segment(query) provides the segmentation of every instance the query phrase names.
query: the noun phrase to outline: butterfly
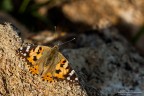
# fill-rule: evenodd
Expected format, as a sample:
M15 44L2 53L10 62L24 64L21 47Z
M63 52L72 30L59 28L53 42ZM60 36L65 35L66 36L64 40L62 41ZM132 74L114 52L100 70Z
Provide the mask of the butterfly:
M50 47L38 45L29 45L26 47L22 47L17 50L17 52L19 55L21 57L25 59L29 67L29 70L31 74L35 75L39 75L42 79L44 81L46 81L50 83L52 82L64 80L68 81L69 83L78 84L78 79L75 72L70 65L67 59L59 52L59 48L58 45L53 46L55 47Z

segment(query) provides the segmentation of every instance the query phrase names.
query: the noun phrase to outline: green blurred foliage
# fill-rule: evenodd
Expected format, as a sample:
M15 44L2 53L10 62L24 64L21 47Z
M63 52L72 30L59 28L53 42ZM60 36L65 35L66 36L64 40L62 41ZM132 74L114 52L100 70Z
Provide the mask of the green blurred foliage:
M35 3L34 0L1 0L0 5L0 10L9 14L19 21L20 22L26 26L31 30L36 31L41 30L48 27L52 27L53 26L48 16L47 15L43 15L38 12L39 9L44 6L51 7L55 5L53 1L56 1L54 0L47 0L46 2L42 3Z
M1 0L0 5L0 10L2 10L6 12L9 12L13 10L13 7L12 0Z
M31 0L23 0L23 1L19 9L19 13L24 13L30 1Z

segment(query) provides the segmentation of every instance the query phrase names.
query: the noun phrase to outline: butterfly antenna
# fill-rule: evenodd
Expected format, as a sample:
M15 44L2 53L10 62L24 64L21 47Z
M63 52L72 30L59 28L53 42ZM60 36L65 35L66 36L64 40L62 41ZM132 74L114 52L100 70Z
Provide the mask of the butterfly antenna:
M76 39L74 38L70 40L63 43L57 45L59 46L63 45L72 41Z

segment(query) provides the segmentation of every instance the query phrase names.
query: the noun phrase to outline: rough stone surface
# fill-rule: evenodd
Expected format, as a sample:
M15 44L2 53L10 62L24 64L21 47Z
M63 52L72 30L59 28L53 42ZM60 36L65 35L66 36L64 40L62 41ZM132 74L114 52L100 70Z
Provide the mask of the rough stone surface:
M105 96L123 96L123 95L119 93L123 91L126 96L126 92L130 92L130 96L143 96L144 94L144 58L140 56L137 52L125 39L115 32L110 32L107 30L102 33L95 35L97 34L85 35L83 34L79 35L79 39L78 39L76 44L79 44L79 48L75 49L66 49L63 51L68 58L69 56L69 59L68 59L71 63L75 65L75 69L77 68L81 73L82 71L82 75L78 75L84 80L83 82L83 86L90 86L95 89L100 90L100 93L104 95Z
M0 68L0 95L5 96L86 96L86 92L81 89L80 85L74 85L70 87L70 85L64 81L53 83L55 84L51 84L46 82L41 81L41 79L37 76L33 76L29 73L25 62L19 58L20 57L16 54L16 50L21 47L21 40L18 36L16 32L11 28L13 27L9 25L11 24L4 23L6 24L0 25L0 65L1 65Z

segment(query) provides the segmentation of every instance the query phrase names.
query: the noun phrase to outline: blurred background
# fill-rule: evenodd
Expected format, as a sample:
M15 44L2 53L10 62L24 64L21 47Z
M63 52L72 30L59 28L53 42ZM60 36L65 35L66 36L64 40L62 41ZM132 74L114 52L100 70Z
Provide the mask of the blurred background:
M0 3L0 13L1 23L3 23L3 21L8 21L12 23L21 31L22 35L22 37L27 39L32 42L38 44L43 44L52 43L52 41L65 40L63 41L71 39L81 33L87 34L99 32L102 30L107 29L113 28L115 29L121 34L132 44L136 47L141 54L142 55L144 55L144 26L143 28L144 20L144 5L143 7L144 1L142 0L112 0L111 2L107 0L103 0L103 2L102 2L98 0L90 0L92 1L84 0L86 1L80 0L1 0Z
M63 52L71 58L67 59L74 65L76 65L75 70L77 66L80 68L80 72L84 73L86 79L82 79L87 81L83 84L92 86L97 89L102 89L103 94L107 94L116 93L122 89L134 90L134 92L142 92L144 88L144 73L143 69L144 67L143 62L144 50L144 0L82 0L0 0L0 23L4 25L4 22L10 22L14 28L14 29L19 30L19 34L23 39L25 43L28 43L44 45L53 46L56 44L61 44L70 41L70 42L59 47L62 49L66 49L66 52ZM116 95L104 95L107 96L118 96ZM77 38L74 41L73 38Z

